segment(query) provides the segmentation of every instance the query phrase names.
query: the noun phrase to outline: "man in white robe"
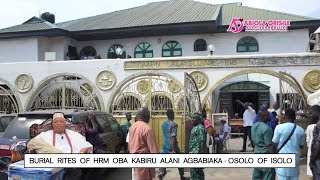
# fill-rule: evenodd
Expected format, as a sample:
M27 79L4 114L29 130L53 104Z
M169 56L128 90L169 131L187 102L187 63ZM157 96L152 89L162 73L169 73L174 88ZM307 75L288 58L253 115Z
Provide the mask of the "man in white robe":
M60 150L64 153L91 153L93 148L93 145L86 141L86 138L77 132L70 130L65 128L66 124L64 116L62 113L55 113L53 116L52 124L53 130L46 131L41 133L35 137L36 140L40 140L40 139Z
M312 106L311 107L309 111L309 120L311 120L311 124L309 125L308 126L305 132L306 136L306 140L308 149L307 158L307 175L309 176L313 176L312 172L309 165L310 162L311 148L312 143L313 139L313 133L316 126L316 124L320 117L318 117L318 115L320 111L320 90L318 90L318 91L314 93L309 95L307 101L308 101L308 105Z
M65 153L85 153L88 151L85 149L88 149L93 146L88 142L86 141L85 137L80 134L77 132L67 129L66 130L66 135L65 133L61 134L56 134L55 141L55 145L53 143L53 130L51 130L44 132L40 133L36 138L41 138L48 143L55 146L58 149L59 149ZM67 136L69 137L71 145L69 143ZM72 146L72 150L71 152L71 148Z

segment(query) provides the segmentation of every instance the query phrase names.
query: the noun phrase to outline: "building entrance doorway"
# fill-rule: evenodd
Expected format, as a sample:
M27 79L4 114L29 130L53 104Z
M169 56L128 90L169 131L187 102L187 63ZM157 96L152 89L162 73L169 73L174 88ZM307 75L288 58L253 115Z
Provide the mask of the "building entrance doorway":
M234 113L238 113L240 118L244 118L242 117L245 110L240 104L234 102L238 99L242 102L248 102L253 103L253 107L251 107L257 111L255 112L258 112L258 108L259 100L258 96L259 92L255 91L257 92L236 92L232 93L232 97L233 107L232 106Z
M234 117L236 113L238 114L241 119L245 110L241 105L235 102L238 99L243 102L249 102L253 103L253 107L256 111L257 112L262 104L267 104L265 105L270 106L270 90L269 92L270 87L261 83L250 81L241 81L243 82L238 82L230 84L220 89L219 101L220 103L220 112L227 111L229 116L230 117Z

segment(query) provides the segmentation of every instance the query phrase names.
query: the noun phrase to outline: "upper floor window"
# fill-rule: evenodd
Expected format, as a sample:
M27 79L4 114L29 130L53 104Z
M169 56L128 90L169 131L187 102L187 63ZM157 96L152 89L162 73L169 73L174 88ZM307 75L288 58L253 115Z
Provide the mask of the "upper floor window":
M180 44L176 41L170 41L166 42L163 46L162 51L162 57L169 57L182 56L182 48Z
M195 41L194 46L194 51L206 51L207 49L207 44L205 40L203 39L199 39Z
M153 50L152 46L148 43L140 43L135 49L134 53L134 57L137 58L153 58Z
M118 45L114 45L109 48L108 53L108 59L114 59L118 58L118 55L116 54L116 50L117 48L121 48L123 51L122 55L119 56L119 58L123 59L126 58L126 54L125 50L124 50L122 45L116 44Z
M80 59L93 59L97 56L97 52L96 52L95 48L94 48L90 46L85 46L87 47L82 48L80 52Z
M258 52L259 50L258 42L255 38L248 36L242 38L238 41L237 46L237 52Z

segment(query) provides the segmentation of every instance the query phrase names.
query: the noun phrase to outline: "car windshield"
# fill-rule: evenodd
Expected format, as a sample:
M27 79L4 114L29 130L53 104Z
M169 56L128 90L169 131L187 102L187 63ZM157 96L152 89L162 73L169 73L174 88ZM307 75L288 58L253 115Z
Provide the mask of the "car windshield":
M11 139L14 135L15 136L19 139L28 139L30 138L29 133L29 129L32 124L40 124L44 121L50 118L52 118L52 114L22 114L24 115L20 115L13 120L7 128L5 132L3 137Z
M4 116L0 118L0 132L4 132L12 120L15 116Z

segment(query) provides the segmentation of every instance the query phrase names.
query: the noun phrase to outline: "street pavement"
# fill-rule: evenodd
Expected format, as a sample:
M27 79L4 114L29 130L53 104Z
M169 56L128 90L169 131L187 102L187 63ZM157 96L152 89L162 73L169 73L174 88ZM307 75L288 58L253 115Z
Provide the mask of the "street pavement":
M207 180L231 180L229 179L236 180L251 180L252 176L253 168L206 168L205 170L204 168L205 178ZM241 153L239 152L242 148L242 138L238 138L236 139L230 139L229 142L229 148L228 153ZM306 158L301 159L300 171L300 175L299 179L302 180L311 180L312 178L306 175L307 166L306 165ZM176 168L170 168L168 169L167 170L167 174L164 180L177 180L181 177L179 177L178 169ZM251 147L248 147L246 153L254 153L251 151L253 151ZM186 177L190 177L190 173L186 169L185 175Z

